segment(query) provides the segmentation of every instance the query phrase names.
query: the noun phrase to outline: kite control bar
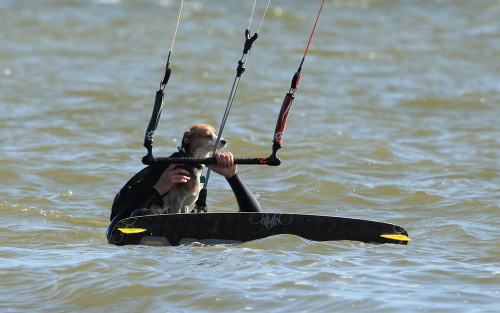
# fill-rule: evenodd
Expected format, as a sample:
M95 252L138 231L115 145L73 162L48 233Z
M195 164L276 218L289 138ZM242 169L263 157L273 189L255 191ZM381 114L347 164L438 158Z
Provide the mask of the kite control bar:
M216 159L212 157L210 158L204 158L182 157L151 157L145 156L142 160L143 164L149 165L154 164L201 164L210 165L217 164ZM273 153L270 157L266 158L235 158L234 161L235 164L248 164L261 165L278 166L281 164L281 160Z

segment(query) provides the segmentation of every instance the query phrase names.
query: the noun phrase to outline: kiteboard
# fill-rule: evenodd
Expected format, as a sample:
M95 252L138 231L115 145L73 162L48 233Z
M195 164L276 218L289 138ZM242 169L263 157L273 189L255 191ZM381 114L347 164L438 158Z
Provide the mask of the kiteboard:
M131 217L123 219L107 230L108 243L116 245L176 246L189 243L198 242L204 244L236 244L260 239L271 236L286 234L295 235L313 241L336 241L340 240L357 241L365 243L382 244L388 243L406 245L410 239L407 232L403 227L393 224L368 220L331 216L279 213L252 213L239 212L235 213L204 213L182 214L168 214Z

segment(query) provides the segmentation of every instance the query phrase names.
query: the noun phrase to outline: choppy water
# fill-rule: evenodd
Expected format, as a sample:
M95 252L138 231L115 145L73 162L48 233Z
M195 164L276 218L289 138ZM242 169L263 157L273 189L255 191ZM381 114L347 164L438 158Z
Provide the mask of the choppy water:
M255 166L240 167L240 172L266 211L335 215L377 220L404 225L413 240L408 246L362 244L355 242L311 242L294 236L280 236L234 246L118 247L107 244L104 233L113 196L127 179L141 168L142 142L172 37L179 1L157 0L123 1L1 0L0 5L1 213L0 234L0 308L2 312L201 312L496 312L500 311L499 193L500 125L500 0L452 1L377 1L371 0L327 1L306 63L281 152L283 163L278 169ZM156 155L173 152L183 131L196 122L208 122L218 129L243 45L243 34L254 1L187 1L172 57L173 74L166 91L166 105L155 141ZM237 157L268 156L276 117L283 97L302 56L320 1L273 1L250 55L224 134ZM212 175L208 202L213 211L235 211L235 202L224 180ZM259 1L252 25L258 25L266 1Z

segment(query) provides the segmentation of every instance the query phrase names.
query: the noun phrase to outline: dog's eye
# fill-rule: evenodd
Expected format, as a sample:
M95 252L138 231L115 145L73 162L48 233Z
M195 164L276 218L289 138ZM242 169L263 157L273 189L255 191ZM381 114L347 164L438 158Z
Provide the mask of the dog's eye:
M207 136L206 134L206 137L212 139L213 138L212 135L208 134Z

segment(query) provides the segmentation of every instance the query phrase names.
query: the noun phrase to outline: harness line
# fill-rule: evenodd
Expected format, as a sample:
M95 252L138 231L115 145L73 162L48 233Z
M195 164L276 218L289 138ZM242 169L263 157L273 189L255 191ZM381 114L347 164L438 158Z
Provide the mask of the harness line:
M264 165L277 166L281 164L280 158L276 155L281 146L286 126L287 119L291 109L294 99L294 94L297 89L300 79L300 74L307 55L323 8L326 0L322 0L321 5L299 66L292 79L289 91L285 96L277 121L273 141L272 152L270 156L266 158L239 158L235 159L235 164L260 164ZM174 163L185 164L218 164L214 157L202 159L187 157L154 157L152 151L153 138L160 118L163 102L163 91L167 83L171 73L169 65L180 20L182 9L184 5L184 0L182 0L170 50L168 54L167 63L164 77L156 94L155 104L149 125L145 135L144 144L148 151L147 155L143 157L142 162L149 165L157 163L166 163L170 164ZM213 153L215 153L223 132L241 77L245 70L245 64L248 57L248 53L257 37L270 4L270 0L268 2L257 31L253 36L250 36L250 28L257 0L254 0L254 3L249 21L249 25L245 32L245 42L242 56L238 62L238 66L236 70L236 74L229 97L216 141ZM208 168L203 188L200 193L195 207L192 212L206 212L206 208L207 186L210 173L210 169Z
M170 49L170 52L174 51L173 50L174 45L178 29L180 23L180 19L181 17L182 11L184 4L184 0L182 0L178 15L177 21L173 36ZM169 52L169 57L167 61L167 65L169 64L170 54Z
M165 69L165 73L160 83L160 87L156 94L154 106L150 121L147 128L145 135L144 142L144 147L148 150L147 155L143 157L142 162L145 164L152 161L156 160L152 152L155 132L158 126L159 120L162 112L164 95L163 91L167 84L171 74L170 64L170 60L172 53L179 25L183 7L185 1L181 0L181 4L179 10L177 21L174 32L170 48L168 55Z
M327 0L322 0L322 2L312 30L302 59L298 69L293 76L289 91L285 96L277 121L273 140L272 153L268 158L235 158L234 160L235 164L249 164L260 165L279 166L282 162L276 154L281 147L287 119L294 99L294 94L297 89L300 79L300 74L312 41L324 4ZM174 157L160 157L156 158L148 159L143 158L143 164L153 164L157 163L170 164L176 163L181 164L197 164L214 165L218 163L214 157L204 158ZM244 71L244 67L239 65L238 69ZM245 44L245 49L246 51L248 41ZM226 106L227 113L230 106ZM243 61L240 60L239 64L242 65ZM246 32L248 34L248 28ZM250 47L252 42L250 41Z
M300 74L310 46L313 37L325 2L325 0L323 0L319 10L312 30L303 56L299 66L292 79L289 91L285 96L282 105L277 121L273 140L272 153L268 160L275 162L279 162L279 158L276 156L277 150L281 148L281 146L286 126L287 120L289 114L295 97L294 94L298 87L300 79Z

